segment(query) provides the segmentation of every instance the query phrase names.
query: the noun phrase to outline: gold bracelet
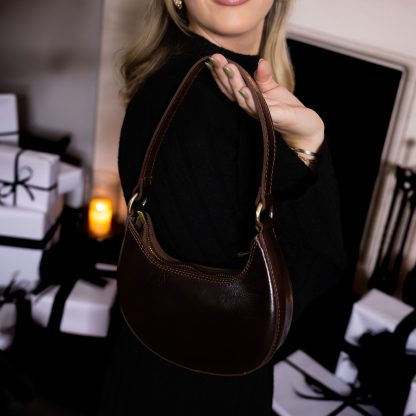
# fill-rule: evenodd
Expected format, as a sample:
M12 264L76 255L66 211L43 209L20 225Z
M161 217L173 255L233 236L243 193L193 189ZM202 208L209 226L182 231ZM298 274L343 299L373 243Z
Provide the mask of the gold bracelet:
M315 157L307 157L299 153L295 152L297 156L307 167L313 171L315 171L317 166L318 159Z
M318 162L317 158L313 157L314 158L308 158L300 154L297 154L298 158L304 162L304 163L308 165L311 164L316 164Z
M319 153L313 152L305 149L299 148L290 147L290 149L296 152L297 154L302 153L302 154L316 158L320 157Z

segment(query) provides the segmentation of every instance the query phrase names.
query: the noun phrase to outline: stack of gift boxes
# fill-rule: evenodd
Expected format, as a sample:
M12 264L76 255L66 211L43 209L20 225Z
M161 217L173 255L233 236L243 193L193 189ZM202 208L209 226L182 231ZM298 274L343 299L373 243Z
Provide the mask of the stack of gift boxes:
M414 309L400 300L373 288L353 305L352 311L345 335L344 351L341 351L333 374L300 349L276 364L274 368L275 383L274 387L273 408L279 416L328 415L375 415L408 416L416 414L416 322ZM396 345L394 335L401 327L401 337L397 338L398 348L388 350L385 346ZM366 344L370 338L372 348L365 352ZM379 389L384 397L377 396ZM368 370L374 373L368 378ZM376 386L369 385L368 379Z
M32 293L42 278L40 274L40 265L45 252L59 242L62 213L65 205L74 208L82 208L84 196L84 181L82 169L64 162L55 154L19 148L19 140L16 96L9 94L0 95L0 349L6 349L11 345L13 328L16 320L16 308L17 298L11 294L25 290L30 301L33 321L46 327L59 287L50 285L40 292ZM80 280L72 285L72 290L66 299L65 308L60 327L62 331L77 334L105 337L109 326L110 309L116 297L116 283L114 279L105 279L104 283L96 285Z

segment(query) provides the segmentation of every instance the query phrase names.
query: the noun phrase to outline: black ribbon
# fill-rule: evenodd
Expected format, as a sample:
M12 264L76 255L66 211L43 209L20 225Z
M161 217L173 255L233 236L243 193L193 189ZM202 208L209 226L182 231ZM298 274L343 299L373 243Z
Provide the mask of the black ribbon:
M61 221L62 215L61 215L50 229L48 230L43 239L39 240L31 239L20 238L5 236L0 236L0 246L7 246L21 248L41 250L45 249L48 243L51 239L55 233Z
M15 282L14 278L0 294L0 310L3 305L13 303L16 307L16 321L14 339L14 343L18 344L19 340L23 339L29 333L32 326L31 311L30 300L26 297L28 293L25 289L18 287L14 287Z
M27 291L21 288L14 288L15 282L16 281L12 280L7 287L5 287L0 295L0 309L4 304L9 303L15 303L20 300L25 298Z
M357 368L361 388L369 394L378 408L387 415L403 414L404 409L410 388L411 382L416 372L416 357L406 354L406 345L409 335L416 327L416 310L410 313L399 323L394 332L383 331L375 334L365 333L359 338L359 345L355 346L345 342L343 349Z
M82 280L86 281L98 287L104 287L107 285L107 281L100 277L95 276L87 277L85 276L80 279L76 278L75 277L71 279L61 283L57 293L54 300L50 316L47 327L50 330L58 332L60 330L60 326L62 319L64 311L65 304L77 281Z
M0 205L5 205L2 200L13 194L13 206L17 206L17 190L20 186L25 190L31 200L35 200L35 196L32 190L37 190L49 192L57 188L57 183L54 184L48 187L43 187L35 185L32 185L28 183L31 179L33 175L33 170L30 166L25 166L19 169L19 160L21 156L26 150L21 148L15 155L14 164L14 180L10 181L0 180Z
M306 384L310 387L312 391L319 395L308 395L298 391L295 391L296 395L304 399L322 401L336 401L340 402L337 408L325 416L331 416L338 415L343 410L348 407L352 408L359 413L365 416L370 416L372 415L359 405L372 405L370 399L359 389L351 388L351 394L346 396L336 392L307 373L301 368L289 360L284 361L304 376Z
M106 287L107 281L100 276L100 272L95 269L95 256L88 243L83 244L81 241L77 247L72 243L63 243L61 242L45 252L41 264L41 281L33 291L34 294L38 294L58 284L59 288L54 300L47 328L52 331L59 332L64 310L65 304L69 296L78 280L83 280L98 287Z

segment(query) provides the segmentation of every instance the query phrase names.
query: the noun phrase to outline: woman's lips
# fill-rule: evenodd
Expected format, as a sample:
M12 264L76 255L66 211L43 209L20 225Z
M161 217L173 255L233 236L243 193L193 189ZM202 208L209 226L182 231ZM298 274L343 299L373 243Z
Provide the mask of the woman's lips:
M216 3L227 6L237 6L247 2L249 0L214 0Z

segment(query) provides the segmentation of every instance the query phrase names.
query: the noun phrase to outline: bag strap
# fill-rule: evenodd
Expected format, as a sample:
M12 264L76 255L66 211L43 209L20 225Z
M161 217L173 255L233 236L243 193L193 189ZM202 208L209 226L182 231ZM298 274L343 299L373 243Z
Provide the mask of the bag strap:
M161 143L176 112L182 102L190 87L208 59L208 57L204 57L197 61L191 68L181 83L162 117L153 135L144 158L138 182L133 192L133 196L129 204L129 210L135 200L144 205L149 194L152 183L152 175L155 162ZM261 126L263 137L263 162L261 182L255 203L258 207L257 215L259 216L259 211L269 211L272 207L272 176L274 165L276 146L275 136L272 119L266 102L256 83L246 70L236 63L230 60L228 62L236 65L242 76L253 97L256 109Z

